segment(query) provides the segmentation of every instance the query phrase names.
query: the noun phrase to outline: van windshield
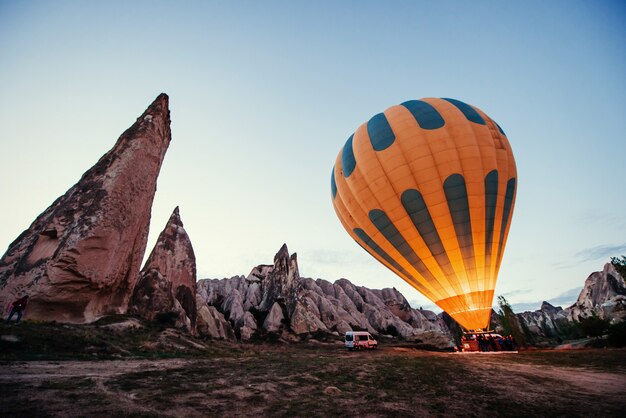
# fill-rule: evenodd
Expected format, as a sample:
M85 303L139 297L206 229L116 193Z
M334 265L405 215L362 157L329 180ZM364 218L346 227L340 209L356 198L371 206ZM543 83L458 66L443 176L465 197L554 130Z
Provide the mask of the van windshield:
M345 341L353 341L353 335L351 334L347 334L345 337Z

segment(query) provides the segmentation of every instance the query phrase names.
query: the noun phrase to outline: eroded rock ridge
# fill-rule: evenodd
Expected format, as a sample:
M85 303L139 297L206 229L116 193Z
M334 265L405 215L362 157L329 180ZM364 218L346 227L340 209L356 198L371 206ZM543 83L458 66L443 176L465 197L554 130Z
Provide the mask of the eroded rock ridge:
M400 337L409 340L427 340L436 346L450 346L450 337L444 323L432 312L413 309L401 293L394 289L372 290L362 286L356 286L344 278L332 283L325 280L300 277L296 254L290 255L284 244L275 256L273 265L261 265L254 267L248 276L237 276L227 279L206 279L197 281L197 299L199 310L204 310L206 315L199 314L199 328L208 329L204 322L214 325L215 329L225 330L216 338L238 338L245 340L271 335L288 341L320 333L339 335L351 330L365 330L373 333ZM233 336L229 336L231 328Z
M121 135L112 149L108 152L72 187L40 215L10 246L0 261L0 303L3 307L10 301L24 294L30 295L26 318L80 323L92 321L104 315L125 312L138 275L141 261L146 247L152 204L156 189L156 183L163 159L171 139L168 96L161 93L129 129Z

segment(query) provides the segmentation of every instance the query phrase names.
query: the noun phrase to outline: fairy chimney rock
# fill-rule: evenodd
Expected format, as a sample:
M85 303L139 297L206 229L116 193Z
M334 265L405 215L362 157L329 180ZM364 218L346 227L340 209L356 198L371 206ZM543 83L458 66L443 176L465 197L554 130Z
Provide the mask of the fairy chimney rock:
M10 246L0 261L0 305L5 306L8 301L24 294L31 296L25 318L79 323L90 322L106 314L124 313L137 278L146 246L152 206L158 175L171 138L168 96L161 93L129 129L120 136L115 145L62 196L52 203Z
M190 330L194 330L196 325L196 260L191 242L181 220L178 207L176 207L159 237L141 272L130 302L130 312L136 313L147 319L154 319L158 313L174 312L178 313L178 325L184 325Z

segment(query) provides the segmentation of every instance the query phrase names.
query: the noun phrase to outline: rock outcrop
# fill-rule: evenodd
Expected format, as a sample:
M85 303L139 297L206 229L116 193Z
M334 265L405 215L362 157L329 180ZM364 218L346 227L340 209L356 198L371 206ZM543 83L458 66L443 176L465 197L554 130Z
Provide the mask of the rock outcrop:
M184 327L194 333L196 328L196 260L191 242L181 220L178 207L176 207L163 230L160 234L155 246L141 271L139 279L136 284L129 306L129 312L139 315L148 320L154 320L159 314L176 313L176 323L178 327Z
M626 319L626 285L624 280L614 267L612 263L606 263L602 271L592 273L586 280L583 288L576 302L570 307L566 309L568 318L577 321L595 315L603 319L620 322Z
M548 337L557 336L563 323L568 321L567 314L561 307L555 307L544 300L539 310L531 312L524 312L517 315L519 319L527 328L531 333Z
M127 131L121 135L114 147L83 175L81 179L47 209L12 243L0 261L0 306L24 294L31 296L25 318L78 323L91 322L104 315L125 312L137 277L146 246L152 206L158 176L164 156L171 140L168 96L162 93Z
M606 263L602 271L592 273L586 280L583 288L574 304L567 308L555 307L544 301L540 309L532 312L524 312L517 315L520 321L534 334L544 337L554 337L560 335L563 328L568 328L568 324L594 316L614 322L620 322L626 320L626 285L623 279L611 263Z
M372 333L398 337L410 340L426 340L441 347L450 345L451 340L444 322L431 312L412 309L406 299L395 289L372 290L354 285L344 278L332 283L325 280L299 277L299 273L296 254L290 255L284 244L274 258L274 264L254 267L248 276L236 276L229 279L207 279L198 281L197 298L200 309L213 307L222 314L232 327L235 335L243 341L272 334L286 340L300 339L313 334L322 333L339 335L351 330L366 330Z

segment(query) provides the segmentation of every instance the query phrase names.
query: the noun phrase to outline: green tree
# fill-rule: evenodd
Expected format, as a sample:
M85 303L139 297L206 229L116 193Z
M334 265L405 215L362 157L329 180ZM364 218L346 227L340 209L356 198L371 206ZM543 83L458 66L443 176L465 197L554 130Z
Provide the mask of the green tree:
M608 329L608 341L609 345L616 347L622 347L626 346L626 322L621 322L614 324L610 325Z
M459 346L461 343L461 338L463 334L463 331L460 325L449 315L444 311L442 315L442 318L444 322L448 327L454 339L456 345Z
M580 327L584 335L597 338L602 336L607 330L611 321L602 319L595 315L580 321Z
M615 268L622 277L622 278L626 279L626 256L622 255L620 259L620 257L611 257L611 262Z
M512 335L516 340L518 345L522 347L526 346L528 342L524 331L522 325L505 297L501 296L498 296L499 314L501 318L502 326L506 335Z

